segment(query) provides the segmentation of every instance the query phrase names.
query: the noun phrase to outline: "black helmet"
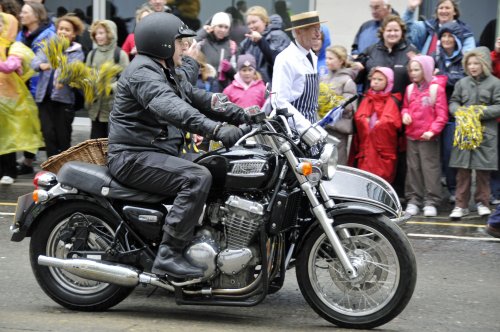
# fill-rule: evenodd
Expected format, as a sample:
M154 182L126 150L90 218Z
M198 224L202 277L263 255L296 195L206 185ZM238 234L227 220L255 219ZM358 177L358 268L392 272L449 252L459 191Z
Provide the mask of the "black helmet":
M163 12L156 12L148 15L141 20L137 25L135 29L135 42L138 53L147 55L166 60L172 57L175 51L175 39L194 36L197 34L188 28L179 18L171 14Z

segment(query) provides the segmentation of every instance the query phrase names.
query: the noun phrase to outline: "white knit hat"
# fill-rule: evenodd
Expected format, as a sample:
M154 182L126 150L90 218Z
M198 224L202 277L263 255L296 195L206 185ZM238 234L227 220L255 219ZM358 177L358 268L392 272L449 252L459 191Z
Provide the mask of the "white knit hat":
M227 13L223 12L218 12L212 17L211 24L209 24L213 27L219 25L227 25L229 28L231 25L231 21L230 17Z

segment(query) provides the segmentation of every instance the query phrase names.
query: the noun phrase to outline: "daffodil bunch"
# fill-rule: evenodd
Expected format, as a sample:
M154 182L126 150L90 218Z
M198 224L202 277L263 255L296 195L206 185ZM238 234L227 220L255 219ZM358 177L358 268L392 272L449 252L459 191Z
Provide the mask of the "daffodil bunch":
M457 147L461 150L473 150L480 146L480 145L483 140L483 131L484 127L481 123L481 117L486 106L476 105L471 105L469 106L460 106L455 114L456 122L456 129L455 129L453 146Z
M318 108L318 115L320 119L324 117L330 110L338 106L344 100L343 96L336 95L333 90L331 85L323 82L319 85Z
M46 55L50 65L52 69L56 69L60 67L63 62L67 62L66 56L64 53L66 49L70 46L70 42L67 38L58 36L53 38L43 40L41 43L41 48L45 55Z

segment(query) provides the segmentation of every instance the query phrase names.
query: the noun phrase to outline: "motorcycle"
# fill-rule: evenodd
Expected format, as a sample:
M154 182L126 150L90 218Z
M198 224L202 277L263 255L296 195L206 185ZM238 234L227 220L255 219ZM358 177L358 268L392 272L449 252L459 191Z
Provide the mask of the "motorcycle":
M406 236L396 223L405 220L397 195L385 181L368 173L346 167L338 167L335 142L320 125L312 125L301 136L292 129L288 121L291 116L286 109L276 110L270 118L258 109L253 109L253 128L230 149L220 148L199 157L195 162L208 168L213 177L212 186L193 239L183 253L190 263L205 270L202 278L180 280L150 273L161 238L164 219L174 199L133 189L114 180L106 167L77 161L66 163L57 174L40 171L33 180L36 188L33 193L19 197L14 222L11 226L12 241L20 241L30 236L30 262L36 279L43 291L57 303L69 309L87 311L101 311L116 305L126 298L137 285L152 285L173 292L178 305L254 306L282 288L287 270L294 268L301 293L313 309L326 320L343 328L373 328L389 322L406 307L414 291L417 273L414 252Z

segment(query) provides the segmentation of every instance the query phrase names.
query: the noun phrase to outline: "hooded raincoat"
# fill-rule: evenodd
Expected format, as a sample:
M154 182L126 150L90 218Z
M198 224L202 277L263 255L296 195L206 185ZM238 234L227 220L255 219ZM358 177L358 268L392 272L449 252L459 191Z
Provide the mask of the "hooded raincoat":
M500 116L500 80L491 74L491 62L489 49L485 47L479 47L465 54L463 63L467 76L462 79L456 84L455 89L451 98L449 108L450 114L455 115L460 106L481 105L486 106L481 117L481 123L483 127L483 140L478 148L471 150L461 150L457 147L453 147L450 159L450 167L491 171L498 169L498 124L497 120ZM472 77L466 66L468 59L473 56L477 57L480 61L483 69L483 74L478 77Z
M416 61L421 65L424 75L424 81L420 84L412 83L407 87L403 104L401 115L409 114L412 118L412 122L404 128L407 137L412 140L420 140L423 133L430 131L434 133L434 137L437 137L443 129L448 119L448 105L444 88L436 83L432 83L434 67L434 62L432 58L428 56L417 55L410 61ZM436 94L431 94L430 90L433 84L432 89L436 89ZM411 95L409 92L411 88Z
M384 91L376 92L370 88L365 95L354 116L357 133L354 144L357 148L355 155L358 168L375 174L390 182L394 180L397 162L398 132L402 124L398 105L396 101L401 98L399 94L391 94L394 82L394 75L392 69L385 67L378 67L374 70L383 74L387 79L388 83Z
M4 13L0 13L1 18L3 22L3 28L0 32L0 75L0 155L23 150L27 151L34 152L39 148L44 146L38 114L38 110L32 96L20 76L21 64L21 55L15 54L13 44L17 33L18 21L14 16ZM9 66L2 66L2 65L10 64Z
M439 41L436 52L432 55L435 61L435 67L439 70L438 75L443 75L447 77L446 90L447 98L451 98L455 84L466 75L462 65L463 53L463 37L461 27L455 22L448 22L440 27L438 38L440 39L445 32L451 33L455 40L456 45L455 49L451 55L447 54Z
M117 46L117 31L116 24L109 20L103 20L102 23L107 27L106 29L110 38L110 43L106 45L98 46L93 56L91 51L87 57L86 62L86 66L97 68L101 67L106 61L110 61L114 62L114 53ZM108 122L110 112L112 108L114 94L112 93L107 97L97 99L88 109L89 116L92 121ZM127 54L122 50L120 50L119 65L124 68L129 64L129 59ZM116 81L112 86L112 90L114 91L116 87Z

